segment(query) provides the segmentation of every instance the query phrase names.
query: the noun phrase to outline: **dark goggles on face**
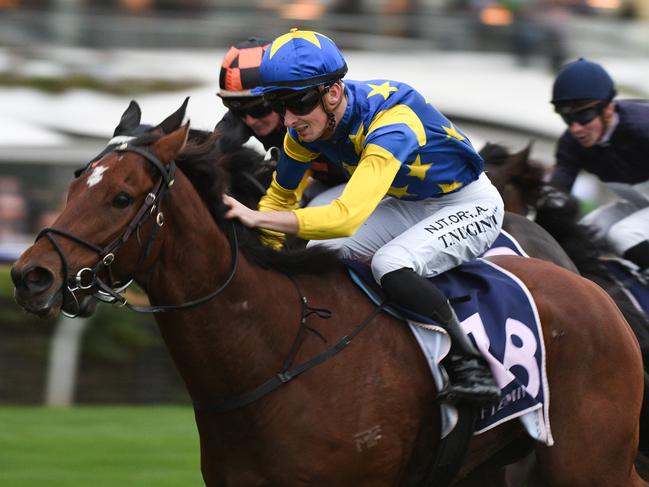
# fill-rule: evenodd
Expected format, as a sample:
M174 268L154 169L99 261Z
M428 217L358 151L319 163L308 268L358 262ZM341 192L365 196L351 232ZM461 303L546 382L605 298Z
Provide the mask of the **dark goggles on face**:
M582 126L588 124L601 114L603 106L601 104L597 104L597 105L576 111L565 113L560 113L560 115L566 124L569 126L574 122L576 122Z
M300 116L309 114L316 108L322 97L328 91L328 87L321 91L315 87L311 89L297 92L293 92L287 95L271 94L268 97L272 110L284 117L287 110L296 115Z
M267 116L273 111L271 105L260 97L260 98L251 101L250 99L243 100L237 99L231 99L223 98L223 104L235 115L241 118L245 118L247 115L259 119Z

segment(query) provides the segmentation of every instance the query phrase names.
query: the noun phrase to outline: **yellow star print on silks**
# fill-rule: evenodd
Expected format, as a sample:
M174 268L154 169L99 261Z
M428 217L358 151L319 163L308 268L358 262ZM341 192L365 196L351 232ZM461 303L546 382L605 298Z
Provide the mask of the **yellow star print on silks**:
M342 161L342 164L349 174L352 175L357 168L357 166L355 165L349 164Z
M364 136L364 126L362 122L361 122L356 133L348 136L352 143L354 147L356 154L359 155L361 154L363 148Z
M269 59L271 59L278 50L291 40L299 38L303 39L310 42L319 48L321 48L320 42L319 40L313 31L302 31L295 29L291 29L291 31L281 36L274 40L271 46L270 50Z
M450 128L442 125L442 127L445 131L447 134L447 139L451 137L461 141L465 139L465 137L459 133L452 122L451 121L451 126Z
M387 193L392 196L399 198L403 197L404 196L411 196L413 195L407 192L409 185L405 185L407 186L399 187L390 187Z
M367 96L367 98L379 94L383 96L386 100L390 95L390 93L398 90L398 88L389 85L389 80L380 85L376 85L368 83L372 90Z
M425 179L427 170L433 165L432 163L426 164L421 163L420 155L417 155L416 159L415 159L414 163L407 165L409 169L407 176L411 176L416 177L423 181Z
M463 185L463 183L459 182L453 182L455 183L445 184L438 184L443 193L447 193L453 191L457 189Z

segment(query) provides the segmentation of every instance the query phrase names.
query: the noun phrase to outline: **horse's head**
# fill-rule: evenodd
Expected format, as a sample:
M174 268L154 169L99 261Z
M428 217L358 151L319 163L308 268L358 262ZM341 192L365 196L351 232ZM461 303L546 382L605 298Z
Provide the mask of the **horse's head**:
M505 210L526 215L529 210L535 206L545 184L543 180L545 171L541 165L530 160L531 144L519 152L512 154L508 149L501 145L488 143L479 151L484 160L486 172L494 185L499 191L505 202Z
M26 250L13 266L11 276L14 283L16 300L25 310L43 317L53 317L61 311L76 316L82 312L81 303L90 296L107 301L114 301L119 298L119 291L139 271L147 267L154 258L161 239L156 239L158 229L165 221L160 205L174 181L175 167L174 160L185 145L189 130L188 125L181 126L188 99L181 108L154 128L140 125L140 110L135 102L131 102L123 116L108 147L81 171L69 187L66 206L51 227L42 230L31 247Z

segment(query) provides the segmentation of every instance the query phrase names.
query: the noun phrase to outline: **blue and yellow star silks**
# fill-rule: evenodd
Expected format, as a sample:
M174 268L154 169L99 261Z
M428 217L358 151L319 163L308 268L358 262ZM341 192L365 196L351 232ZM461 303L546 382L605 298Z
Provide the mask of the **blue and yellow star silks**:
M451 127L442 126L442 127L447 134L447 137L452 137L460 141L464 140L465 138L462 134L458 132L453 123L451 121L450 126Z
M308 167L307 163L319 154L339 163L351 177L341 197L328 206L295 210L299 225L299 236L311 239L331 238L353 234L385 195L406 200L421 200L451 193L476 180L484 169L483 161L464 134L415 90L406 84L385 80L345 81L348 106L331 139L306 144L291 128L287 133L274 184L283 190L296 188ZM265 199L272 201L274 190L272 184Z
M312 86L316 86L324 81L339 79L343 77L347 71L346 62L334 42L326 36L317 32L291 29L291 31L276 38L265 52L259 69L260 77L260 86L255 87L252 91L253 96L276 90L298 90Z
M272 59L276 52L282 47L294 39L303 39L311 43L319 48L321 48L320 42L314 31L302 31L295 29L291 29L291 31L275 39L270 46L269 59Z
M383 96L384 100L387 100L391 93L397 91L397 87L393 86L390 86L390 82L386 81L380 85L376 85L369 83L367 84L373 89L367 96L367 99L375 95L379 95Z
M409 168L409 172L408 172L407 176L413 176L418 178L423 181L426 177L426 174L432 165L432 163L422 164L421 161L420 155L417 156L412 164L408 164Z

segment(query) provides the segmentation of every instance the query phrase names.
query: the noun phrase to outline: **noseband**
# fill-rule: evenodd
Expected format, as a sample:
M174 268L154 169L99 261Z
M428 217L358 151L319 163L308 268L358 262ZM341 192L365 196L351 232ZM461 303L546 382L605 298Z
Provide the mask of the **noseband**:
M97 290L91 295L96 299L140 312L154 313L191 308L207 302L225 289L231 281L236 271L238 256L238 247L236 231L232 222L228 239L231 249L231 269L225 282L210 294L191 301L176 305L146 306L137 306L129 304L123 294L133 281L132 277L127 278L125 283L115 282L112 274L111 267L117 253L135 232L139 242L139 229L147 219L155 214L155 224L146 245L131 274L133 276L148 256L160 229L164 224L164 215L161 208L162 200L173 185L176 167L174 160L167 165L163 164L154 154L143 148L126 142L115 148L114 152L135 152L154 166L160 174L160 178L145 199L142 205L123 233L103 248L66 231L51 227L45 228L36 236L36 241L45 236L52 244L61 259L64 278L61 288L66 290L75 301L77 309L74 313L62 312L65 316L76 317L80 311L79 301L75 292L95 287ZM53 235L59 235L75 242L97 253L99 258L94 266L81 268L72 278L68 273L68 264L63 250ZM100 274L105 269L109 282L102 281Z

